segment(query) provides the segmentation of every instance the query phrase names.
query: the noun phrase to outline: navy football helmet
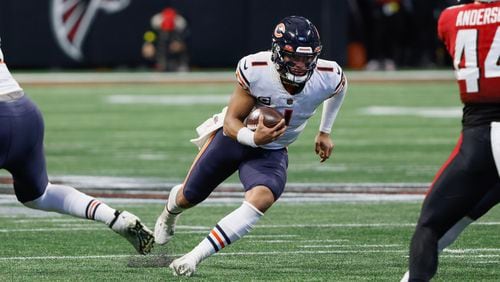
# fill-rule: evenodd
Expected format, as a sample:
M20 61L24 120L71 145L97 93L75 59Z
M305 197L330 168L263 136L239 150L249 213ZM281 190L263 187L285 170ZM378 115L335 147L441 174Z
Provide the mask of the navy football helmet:
M272 38L272 59L282 79L291 84L301 86L310 78L313 73L317 63L318 57L321 51L322 47L319 34L315 26L306 18L298 16L290 16L281 20L275 28Z

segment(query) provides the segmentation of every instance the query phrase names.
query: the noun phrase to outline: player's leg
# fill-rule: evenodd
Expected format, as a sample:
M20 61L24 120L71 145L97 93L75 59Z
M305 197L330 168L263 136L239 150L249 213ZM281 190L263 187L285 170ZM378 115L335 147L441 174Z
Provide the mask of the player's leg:
M495 170L489 144L489 128L471 128L463 131L463 142L460 141L451 157L438 174L431 190L424 201L419 220L410 247L410 281L427 281L432 278L437 269L438 260L438 241L444 234L448 230L471 210L498 181L498 176Z
M478 204L461 219L457 222L439 239L438 244L438 254L442 252L446 248L452 244L465 229L465 228L485 214L500 201L500 185L498 182L481 200ZM406 282L409 278L409 271L407 271L401 280L401 282Z
M244 153L246 147L228 137L223 135L222 130L219 130L209 139L201 149L194 161L183 184L172 187L168 200L164 209L156 221L155 230L155 241L159 244L166 244L171 240L174 234L176 222L179 216L184 210L204 201L217 186L236 171Z
M206 238L199 243L192 251L180 258L173 261L170 267L174 270L174 274L190 276L194 273L198 264L203 260L238 240L250 232L264 213L279 197L283 191L286 181L286 172L288 161L286 150L269 151L261 149L251 149L250 160L246 161L241 164L239 169L240 177L246 191L245 196L245 200L241 206L221 219L211 231Z
M133 244L137 251L144 254L151 250L154 240L152 232L140 222L137 217L127 212L119 212L94 198L80 192L72 187L61 185L53 185L48 182L43 146L44 128L42 116L34 104L25 96L22 100L16 102L18 108L23 109L23 113L11 119L13 131L11 147L9 149L9 156L4 166L13 175L15 193L19 201L28 207L46 211L52 211L77 217L100 221L106 224Z
M438 243L438 252L440 252L454 242L465 228L472 223L484 215L500 201L500 185L498 182L481 200L472 210L468 212L466 216L461 219L441 237Z

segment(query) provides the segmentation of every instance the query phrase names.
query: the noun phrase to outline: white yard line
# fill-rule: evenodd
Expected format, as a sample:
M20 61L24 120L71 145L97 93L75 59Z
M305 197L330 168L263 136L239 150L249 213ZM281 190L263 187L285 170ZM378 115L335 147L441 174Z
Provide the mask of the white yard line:
M295 228L399 228L414 227L416 223L347 223L345 224L292 224L270 225L257 225L255 229ZM76 225L64 225L64 227L34 228L10 228L0 229L0 233L23 232L51 232L56 231L61 232L84 231L107 230L105 226L96 227L96 226L85 224L81 224L80 226ZM191 226L179 225L177 227L178 233L196 233L207 232L211 230L212 226ZM476 222L472 225L482 225L493 226L500 225L500 222ZM262 237L264 238L269 237L281 237L278 235L248 235L255 238ZM478 249L479 251L496 250L500 250L500 249ZM38 219L33 219L33 222L38 222ZM456 252L460 252L457 249ZM287 236L280 236L285 237Z
M352 245L345 244L341 245L303 245L298 247L305 248L386 248L397 247L401 247L401 245L400 244L396 244L368 245Z
M458 107L406 107L384 106L370 106L365 108L360 109L359 112L364 115L385 116L413 116L433 118L456 118L462 116L462 108Z
M188 106L201 104L204 105L220 105L222 106L228 103L230 95L202 95L190 94L168 95L132 95L116 94L112 95L106 96L105 101L111 104L131 104L135 105L137 104L160 105L188 105Z
M291 234L285 234L267 235L256 235L248 234L250 235L246 235L245 238L288 238L299 237L299 235Z
M219 72L190 72L168 73L142 72L53 72L39 73L13 72L16 79L21 85L26 84L85 84L112 83L172 83L233 83L236 81L234 77L234 71ZM405 82L410 81L415 82L428 81L435 82L442 81L451 82L455 81L453 73L447 70L419 70L397 71L354 71L350 70L346 72L350 82L391 82L400 81Z
M274 240L258 239L259 240L253 239L249 239L251 240L246 240L246 242L261 243L332 243L349 242L349 240L345 239L331 240L327 239L323 240L304 240L298 239L280 240L272 239ZM273 237L279 237L279 235L270 235ZM348 245L335 245L338 246L350 246ZM330 246L328 245L322 245L319 247L326 246ZM246 239L249 236L245 236ZM299 246L302 247L307 247L305 246ZM312 246L316 246L318 245L314 245ZM297 236L299 235L294 235ZM329 245L332 246L334 245Z
M359 250L361 251L353 250L336 250L334 251L281 251L247 252L228 252L218 253L215 255L222 256L253 256L280 255L286 255L315 254L323 254L356 253L400 253L407 252L407 250ZM0 261L30 260L67 260L102 259L125 258L144 258L144 256L136 255L120 255L98 255L76 256L30 256L24 257L20 256L16 257L0 257ZM171 254L168 256L175 257L181 256L184 254ZM150 255L146 257L151 259L155 255ZM157 257L163 257L162 255Z
M243 252L227 252L217 253L218 256L257 256L280 255L335 254L354 254L377 253L399 253L404 254L409 251L406 249L399 249L400 244L375 245L363 244L361 245L317 245L303 246L301 247L326 248L359 248L358 250L354 249L350 250L310 250L282 251ZM139 255L129 255L116 254L112 255L97 255L75 256L28 256L6 257L0 257L0 261L44 260L74 260L97 259L130 258L145 258ZM488 258L499 258L500 254L484 254L484 252L500 252L500 249L494 248L481 248L477 249L448 249L440 256L448 258L475 258L479 259ZM497 260L486 260L473 263L497 263ZM149 255L146 258L163 257L165 255ZM184 254L168 254L172 257L177 257ZM305 241L323 241L321 240L302 240ZM366 249L368 248L378 248L376 249ZM301 242L299 240L294 242Z
M370 250L363 249L361 250L317 250L309 251L305 250L293 251L274 251L252 252L224 252L215 254L218 256L257 256L280 255L298 255L309 254L313 255L320 254L355 254L378 253L408 253L407 249ZM96 255L74 256L28 256L6 257L0 257L0 261L14 261L37 260L76 260L99 259L109 259L132 258L144 258L165 257L161 256L149 255L146 257L138 255L132 255L117 254L113 255ZM498 258L500 255L468 254L470 255L443 255L440 257L457 258ZM495 263L499 261L481 261L475 263ZM184 254L169 254L169 256L174 257L182 256Z
M369 250L363 249L361 250L319 250L309 251L305 250L291 251L274 251L252 252L224 252L215 254L218 256L256 256L279 255L293 255L310 254L314 255L319 254L353 254L376 253L407 253L406 249ZM0 261L38 260L74 260L97 259L131 258L144 258L144 256L136 255L130 255L116 254L114 255L97 255L75 256L30 256L22 257L24 256L12 257L0 257ZM441 257L458 258L493 258L500 257L500 255L480 255L444 255ZM177 257L184 254L170 254L171 257ZM145 258L155 258L155 255L149 255ZM157 257L165 257L163 256L156 256Z

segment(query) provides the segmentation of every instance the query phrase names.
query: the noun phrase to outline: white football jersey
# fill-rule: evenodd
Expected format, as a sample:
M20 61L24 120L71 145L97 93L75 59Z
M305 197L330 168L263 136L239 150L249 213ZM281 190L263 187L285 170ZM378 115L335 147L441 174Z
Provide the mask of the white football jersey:
M12 76L5 63L4 62L4 57L2 52L0 48L0 95L5 94L6 94L18 91L22 91L22 89L17 82Z
M340 67L336 62L319 59L315 70L311 77L306 83L302 91L296 94L292 95L284 88L274 64L271 60L271 51L266 51L246 56L239 61L236 72L236 76L239 83L248 93L256 98L258 107L266 106L275 108L284 115L285 119L289 121L287 128L283 136L274 142L260 146L266 149L278 149L283 148L294 142L305 127L309 118L315 113L317 108L327 99L342 91L346 83L345 77Z

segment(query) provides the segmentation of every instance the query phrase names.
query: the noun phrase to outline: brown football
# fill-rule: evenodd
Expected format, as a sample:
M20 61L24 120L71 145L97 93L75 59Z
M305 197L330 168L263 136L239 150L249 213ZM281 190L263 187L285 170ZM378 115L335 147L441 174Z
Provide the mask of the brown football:
M276 126L283 118L283 116L280 112L273 108L267 107L262 107L254 110L249 114L245 121L245 124L249 129L254 130L256 129L258 124L259 116L262 115L264 116L264 125L269 128Z

